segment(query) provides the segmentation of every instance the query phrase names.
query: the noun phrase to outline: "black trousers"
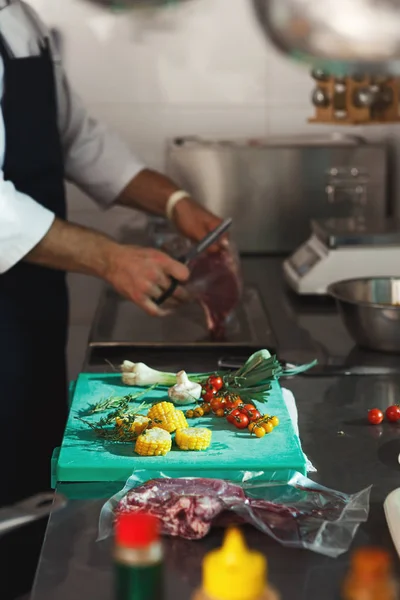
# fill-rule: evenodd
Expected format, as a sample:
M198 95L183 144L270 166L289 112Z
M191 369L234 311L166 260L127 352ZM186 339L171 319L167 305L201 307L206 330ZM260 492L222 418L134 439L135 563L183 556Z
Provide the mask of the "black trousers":
M9 323L0 321L0 506L7 505L51 488L51 458L54 448L60 445L67 417L66 332L65 323ZM42 521L0 537L0 600L11 600L31 589L45 529L46 522Z

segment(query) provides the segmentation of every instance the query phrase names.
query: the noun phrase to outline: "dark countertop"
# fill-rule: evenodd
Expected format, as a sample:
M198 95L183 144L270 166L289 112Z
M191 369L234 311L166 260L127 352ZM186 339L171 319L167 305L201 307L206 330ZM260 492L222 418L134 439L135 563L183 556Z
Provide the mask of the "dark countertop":
M331 488L350 493L372 485L370 519L360 527L352 546L377 545L387 548L395 556L383 511L383 503L388 493L399 486L400 427L387 424L375 427L366 424L366 412L376 406L383 408L400 400L400 376L393 375L384 377L316 377L306 376L281 382L295 393L297 402L302 443L305 451L318 469L312 478ZM104 502L113 492L115 486L92 492L99 500L71 500L66 510L52 515L42 555L32 600L60 600L81 599L112 600L111 546L109 542L96 543L99 512ZM353 345L340 325L333 308L327 305L313 311L307 306L301 318L282 287L278 260L252 259L245 263L246 280L259 286L271 317L281 354L297 352L300 358L319 348L323 353L344 356L350 353ZM286 550L270 539L249 528L246 532L249 543L265 552L268 558L271 581L280 589L284 600L316 599L333 600L339 598L338 586L348 566L349 553L333 560L307 551ZM167 584L166 600L187 600L200 580L201 558L207 550L221 542L221 531L215 531L203 541L166 540ZM207 364L207 355L202 355L200 368ZM168 356L158 358L167 366ZM88 485L87 494L92 493Z

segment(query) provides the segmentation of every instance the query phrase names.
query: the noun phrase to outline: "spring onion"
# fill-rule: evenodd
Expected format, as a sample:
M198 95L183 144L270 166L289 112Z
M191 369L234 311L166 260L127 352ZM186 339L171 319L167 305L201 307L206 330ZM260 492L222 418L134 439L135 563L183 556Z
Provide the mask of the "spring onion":
M151 385L159 385L169 387L174 386L178 382L176 374L169 372L163 372L153 369L142 363L135 363L125 360L121 367L123 383L130 386L134 386L143 387ZM203 382L207 377L207 375L203 374L201 375L191 375L190 377L193 382Z
M267 350L261 350L252 355L240 369L223 377L225 389L230 393L238 395L244 400L252 400L265 401L271 389L272 382L277 380L283 376L293 376L302 373L316 365L317 361L289 369L284 369L276 357L271 355Z

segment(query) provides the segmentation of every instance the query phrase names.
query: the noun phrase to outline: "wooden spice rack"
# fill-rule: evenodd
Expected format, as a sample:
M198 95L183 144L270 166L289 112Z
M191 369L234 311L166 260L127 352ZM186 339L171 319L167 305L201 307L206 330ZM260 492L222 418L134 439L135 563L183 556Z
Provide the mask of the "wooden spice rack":
M312 123L331 123L349 125L381 123L392 123L400 121L400 78L395 78L363 76L337 78L321 71L315 70L311 73L316 83L312 96L312 102L315 107L315 116L308 121Z

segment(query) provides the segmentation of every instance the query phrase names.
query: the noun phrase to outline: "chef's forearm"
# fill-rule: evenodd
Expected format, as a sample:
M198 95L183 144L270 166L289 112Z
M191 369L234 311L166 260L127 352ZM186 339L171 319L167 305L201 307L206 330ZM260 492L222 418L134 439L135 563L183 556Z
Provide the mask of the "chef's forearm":
M26 256L24 260L31 263L56 269L91 275L106 279L112 263L113 258L118 248L118 244L106 236L90 229L66 222L56 218L46 235Z
M167 202L171 195L179 189L169 178L162 174L148 169L144 169L135 177L130 182L123 191L117 200L118 204L135 208L157 215L165 215Z

